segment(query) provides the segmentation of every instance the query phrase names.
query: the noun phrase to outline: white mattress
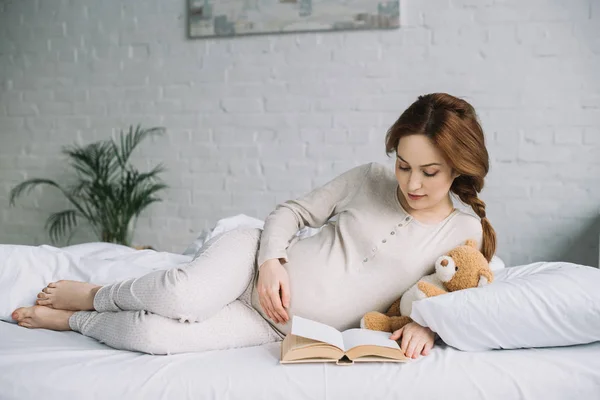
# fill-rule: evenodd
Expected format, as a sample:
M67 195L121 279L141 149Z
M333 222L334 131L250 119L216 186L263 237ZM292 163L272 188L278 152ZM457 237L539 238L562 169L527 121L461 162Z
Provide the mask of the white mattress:
M600 343L568 347L520 350L505 350L473 353L461 352L439 343L430 355L407 364L358 364L350 367L325 364L279 365L279 343L249 348L167 356L152 356L139 353L115 350L77 333L42 330L28 330L6 322L0 322L0 399L117 399L201 399L216 398L239 399L390 399L395 398L418 399L533 399L600 399Z

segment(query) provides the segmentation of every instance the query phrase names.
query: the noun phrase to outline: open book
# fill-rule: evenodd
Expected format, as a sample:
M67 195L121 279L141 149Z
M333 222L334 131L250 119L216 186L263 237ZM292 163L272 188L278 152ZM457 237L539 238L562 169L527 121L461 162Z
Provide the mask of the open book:
M284 339L281 346L281 363L335 362L339 365L350 364L357 362L405 362L410 360L404 354L396 341L389 339L390 333L363 329L349 329L341 332L331 326L293 315L291 331Z

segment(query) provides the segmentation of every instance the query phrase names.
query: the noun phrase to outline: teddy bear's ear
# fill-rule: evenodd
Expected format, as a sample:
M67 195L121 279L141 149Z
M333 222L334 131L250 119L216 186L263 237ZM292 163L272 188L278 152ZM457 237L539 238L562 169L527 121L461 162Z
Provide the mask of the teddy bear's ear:
M493 273L488 269L483 269L479 271L480 277L478 287L480 287L485 286L493 281Z
M468 239L465 244L466 245L475 248L477 251L478 249L477 242L475 240L469 239Z

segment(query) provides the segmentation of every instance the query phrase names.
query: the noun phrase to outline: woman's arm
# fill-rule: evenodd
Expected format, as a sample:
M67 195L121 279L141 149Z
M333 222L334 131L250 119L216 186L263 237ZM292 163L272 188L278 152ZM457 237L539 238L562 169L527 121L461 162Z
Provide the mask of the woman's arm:
M328 219L342 211L362 185L372 164L365 164L354 168L338 176L324 185L312 191L299 199L287 201L277 206L273 212L267 217L261 239L258 260L258 267L262 266L267 260L280 259L283 263L287 262L287 248L290 242L298 231L306 226L317 228L325 224Z

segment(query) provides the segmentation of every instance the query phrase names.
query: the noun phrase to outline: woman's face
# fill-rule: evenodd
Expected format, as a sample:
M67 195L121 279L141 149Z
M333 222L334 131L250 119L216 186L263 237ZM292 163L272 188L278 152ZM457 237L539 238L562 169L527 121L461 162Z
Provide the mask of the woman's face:
M438 208L444 208L452 204L448 194L454 178L453 172L441 153L425 135L418 134L401 137L397 148L396 175L399 186L405 201L411 209L434 211Z

